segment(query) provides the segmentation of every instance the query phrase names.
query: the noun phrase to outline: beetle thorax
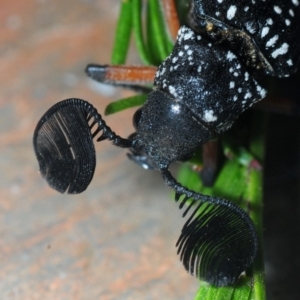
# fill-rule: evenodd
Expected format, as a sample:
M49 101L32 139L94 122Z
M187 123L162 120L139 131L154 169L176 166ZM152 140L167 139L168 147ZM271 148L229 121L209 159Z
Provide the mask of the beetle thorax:
M160 91L155 91L150 94L146 103L142 109L141 117L137 125L137 133L132 148L133 153L146 155L153 164L153 168L160 169L164 168L174 161L184 161L190 158L199 146L211 138L212 134L183 103L179 102Z

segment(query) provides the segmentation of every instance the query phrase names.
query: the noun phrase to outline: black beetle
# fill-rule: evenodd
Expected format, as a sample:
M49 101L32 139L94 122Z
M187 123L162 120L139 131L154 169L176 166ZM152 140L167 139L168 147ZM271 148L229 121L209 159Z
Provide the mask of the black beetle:
M209 1L194 0L192 4L192 17L191 28L185 26L181 27L173 51L159 67L155 77L153 89L144 106L134 114L135 133L127 139L119 137L108 127L94 107L87 102L79 99L69 99L58 103L47 111L36 127L33 140L35 153L39 162L41 173L50 186L61 192L79 193L85 190L92 179L96 163L93 139L102 131L97 141L108 139L116 146L127 148L131 151L129 157L144 167L159 170L166 184L176 191L176 201L181 201L180 208L186 205L184 216L193 208L177 243L179 253L186 269L191 273L217 286L233 284L242 272L251 265L257 253L258 241L255 226L247 214L238 206L224 199L206 196L188 189L177 182L168 170L171 162L189 160L197 148L208 140L230 128L237 117L254 103L265 97L266 92L252 75L259 69L264 73L279 76L286 76L295 71L299 57L299 46L296 50L293 38L299 38L299 6L297 0L290 1L290 7L284 6L282 1L260 1L264 8L264 15L260 14L256 1L242 1L243 6L238 8L239 1L216 0L221 5L219 10ZM263 38L275 28L265 29L271 18L278 15L278 3L282 4L281 9L285 9L295 19L295 33L285 41L281 41L282 45L290 42L289 51L285 52L282 47L275 48L276 42L262 49L261 43L270 43ZM105 71L105 66L89 65L86 70L89 76L101 81L101 72ZM280 17L281 22L277 29L282 31L283 21L288 27L286 19ZM276 32L282 40L285 32ZM249 10L249 14L237 13Z

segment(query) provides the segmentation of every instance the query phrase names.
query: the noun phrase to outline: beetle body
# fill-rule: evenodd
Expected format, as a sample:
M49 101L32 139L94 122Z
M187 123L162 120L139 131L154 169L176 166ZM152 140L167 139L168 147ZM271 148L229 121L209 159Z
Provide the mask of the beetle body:
M95 108L84 100L76 99L68 99L55 105L45 113L36 127L33 140L35 153L39 162L41 173L52 187L61 192L80 193L87 188L93 176L96 163L93 138L101 134L97 141L109 139L114 145L130 149L129 158L146 168L159 170L166 185L174 189L176 201L180 201L180 208L187 207L183 215L191 214L183 228L177 244L180 257L186 269L191 273L217 286L233 284L242 272L252 264L258 250L258 239L254 225L247 213L237 205L226 200L197 193L183 186L174 179L168 169L171 162L188 160L198 147L216 135L229 129L240 114L258 101L266 96L266 91L254 77L256 72L282 77L287 76L296 71L299 60L300 8L298 0L282 1L277 0L271 1L193 0L191 13L192 19L191 28L184 26L180 28L175 46L172 52L162 63L157 70L152 91L143 107L134 114L135 133L126 139L115 134L106 124ZM89 76L99 81L103 81L106 66L89 65L86 71Z

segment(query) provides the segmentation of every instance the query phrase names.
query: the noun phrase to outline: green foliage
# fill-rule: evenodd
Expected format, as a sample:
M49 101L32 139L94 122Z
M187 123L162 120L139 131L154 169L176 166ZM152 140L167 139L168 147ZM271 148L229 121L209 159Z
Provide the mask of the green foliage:
M199 178L198 173L194 172L190 165L201 165L200 150L188 164L182 164L178 174L178 181L193 190L228 199L235 202L247 211L256 225L261 245L263 228L262 223L262 176L261 165L264 155L264 132L265 124L264 117L258 113L249 125L253 133L249 138L247 148L234 143L234 134L225 135L221 140L224 161L213 187L205 187ZM146 8L142 8L142 0L123 0L121 5L120 16L117 27L116 37L112 57L112 64L125 64L131 33L134 32L135 43L141 59L144 64L151 65L159 65L167 56L171 52L172 44L167 32L159 0L147 0ZM200 287L194 299L201 300L225 300L229 299L234 300L265 300L264 274L262 254L262 248L252 267L239 280L235 286L217 288L211 286L204 282L200 282ZM109 114L118 112L124 109L143 104L146 99L145 94L115 101L107 106L105 114Z
M107 115L119 112L126 109L134 107L143 105L147 97L147 95L136 95L138 96L134 96L118 100L118 101L113 102L108 105L107 106L105 110L105 115Z

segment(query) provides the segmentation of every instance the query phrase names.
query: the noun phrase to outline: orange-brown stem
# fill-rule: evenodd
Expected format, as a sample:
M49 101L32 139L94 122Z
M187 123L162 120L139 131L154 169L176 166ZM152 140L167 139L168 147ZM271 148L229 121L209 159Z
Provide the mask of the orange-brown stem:
M175 41L177 36L178 31L180 27L180 25L176 7L175 2L175 0L162 0L162 6L163 4L165 18L169 32L173 40Z
M88 65L86 69L87 74L92 78L100 82L109 84L118 85L139 85L152 84L154 80L155 74L158 68L151 66L135 66L113 65L96 65Z

